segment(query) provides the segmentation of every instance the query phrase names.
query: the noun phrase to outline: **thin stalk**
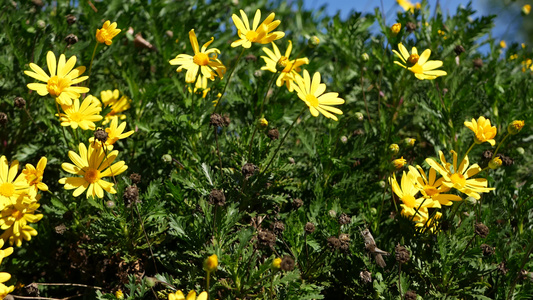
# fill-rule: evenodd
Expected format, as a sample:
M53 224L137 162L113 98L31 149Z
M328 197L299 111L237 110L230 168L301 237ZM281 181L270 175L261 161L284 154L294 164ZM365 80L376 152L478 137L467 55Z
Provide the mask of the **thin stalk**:
M224 96L227 88L230 83L231 78L242 56L245 51L246 48L243 47L243 48L235 63L228 76L227 81L221 93L221 95L217 102L216 106L215 104L214 112L216 112L218 108L220 103L221 103Z
M157 266L153 252L152 247L147 235L144 225L144 223L141 217L138 207L137 203L135 201L135 211L136 211L139 218L140 223L146 240L149 247L149 248L154 265L155 273L159 273L157 269Z
M58 113L59 120L60 126L62 129L64 139L65 143L65 147L68 149L69 148L69 144L68 144L65 131L65 127L63 126L61 126L61 121L60 119L61 115L58 103L54 99Z
M248 149L248 153L247 160L249 162L251 158L251 153L253 140L257 131L257 126L254 126L255 128L249 143Z
M223 172L222 167L222 162L220 153L219 148L218 135L217 133L218 127L215 126L214 129L216 144L217 149L217 153L219 161L220 167L221 179L224 180Z
M92 68L93 61L96 53L97 48L99 43L97 42L96 41L95 47L92 54L91 60L89 65L88 72L87 76L89 77L87 80L87 87L89 86L90 78L91 78L90 76Z
M267 101L268 93L274 81L280 72L278 70L271 78L270 80L264 96L261 103L260 113L259 116L262 117L263 117L263 115L264 103Z
M208 299L209 299L209 295L210 279L210 272L208 271L207 270L206 286L206 291L208 295Z
M28 108L26 107L24 107L24 109L27 115L32 122L37 128L39 131L40 132L42 133L43 131L42 129L38 127L36 123L30 114Z
M273 281L274 277L272 275L270 282L270 299L274 299L273 294Z
M467 151L463 157L463 158L460 162L460 163L464 161L464 160L467 156L469 153L473 148L476 144L476 142L474 142ZM457 170L454 170L454 172L457 172Z
M493 158L497 156L496 155L500 147L503 143L510 135L508 132L506 135L498 145L492 156Z
M286 138L296 122L301 116L304 112L307 107L304 107L297 117L294 120L284 135L274 154L267 165L265 169L260 173L264 173L266 172L276 156L284 142Z

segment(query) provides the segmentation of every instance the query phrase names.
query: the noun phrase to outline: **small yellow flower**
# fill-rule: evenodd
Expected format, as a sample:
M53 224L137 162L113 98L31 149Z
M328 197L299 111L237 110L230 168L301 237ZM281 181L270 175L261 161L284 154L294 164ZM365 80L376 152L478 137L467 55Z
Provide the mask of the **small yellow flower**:
M258 122L258 124L261 128L265 128L268 127L268 123L267 119L263 118L260 118Z
M37 235L37 231L26 223L34 223L39 221L43 216L43 214L34 214L40 205L36 202L31 202L25 201L25 197L19 197L15 204L7 207L1 212L0 227L4 232L0 237L4 242L9 240L10 245L14 244L19 248L22 244L22 240L24 239L28 241L31 240L31 236Z
M522 15L529 15L529 14L531 10L531 5L527 4L523 6L521 11Z
M120 289L115 292L115 297L120 300L124 299L124 295L122 291Z
M178 290L176 293L172 293L168 295L168 300L206 300L208 299L208 295L205 291L201 293L196 298L196 293L194 290L189 292L187 296L185 297L182 291Z
M493 147L496 143L494 139L497 133L497 129L495 126L491 126L491 123L489 119L486 119L482 116L480 116L477 121L472 117L472 122L464 121L464 125L475 133L475 140L476 144L480 144L484 142L489 142Z
M396 0L398 4L399 5L406 11L414 12L414 9L420 9L421 6L420 3L416 3L416 5L415 5L411 2L408 0Z
M36 189L43 191L48 191L48 186L42 182L44 170L46 167L47 161L47 157L42 157L39 161L36 168L30 164L26 164L25 168L22 172L21 176L24 176L29 186L33 186Z
M206 49L214 41L213 37L200 48L198 42L194 29L189 31L189 38L194 52L194 56L186 54L180 54L168 62L172 65L179 65L176 72L180 72L184 69L187 70L185 77L185 81L188 83L193 83L198 76L198 80L203 80L202 77L209 78L210 80L214 80L216 76L222 78L226 71L226 68L218 58L220 51L216 48Z
M505 41L503 40L501 40L499 44L501 48L507 48L507 45Z
M311 36L313 37L309 38L308 43L308 47L312 49L318 46L320 42L320 39L316 36Z
M310 63L309 62L308 58L301 58L290 60L289 58L292 51L292 42L288 41L289 44L283 56L278 47L272 42L273 51L265 47L262 49L268 56L260 56L265 62L265 66L261 67L261 70L267 70L274 73L280 72L275 84L280 88L284 83L290 92L294 91L294 82L296 78L301 77L299 74L302 65Z
M429 57L431 53L431 50L427 49L419 56L416 48L414 46L412 49L412 53L411 55L402 43L398 44L398 48L400 52L393 50L394 54L401 59L402 62L394 61L394 63L403 67L414 73L416 78L423 80L427 79L429 80L437 78L439 76L444 76L448 74L445 71L441 70L434 70L442 66L442 61L434 60L428 61Z
M433 207L441 207L441 205L451 205L454 203L451 201L460 201L463 199L461 197L453 194L445 194L451 189L443 184L444 179L442 177L437 179L437 171L431 167L427 176L425 172L421 167L417 165L416 168L409 166L409 174L413 179L414 183L418 186L422 195L427 199L429 199L434 202Z
M204 270L208 272L209 273L216 271L218 267L218 258L216 254L214 254L210 256L204 261Z
M399 151L400 149L398 144L391 144L389 147L389 151L394 155L396 155Z
M19 197L27 193L29 186L26 180L24 180L17 176L19 164L17 160L12 161L10 166L5 156L1 156L0 159L0 210L2 210L6 207L15 203Z
M11 279L11 275L8 273L4 272L0 272L0 299L4 299L8 294L14 291L14 287L13 285L8 287L9 286L7 286L3 284L10 279Z
M97 29L96 34L96 38L98 43L104 43L108 46L112 44L112 40L117 34L121 32L120 28L116 30L117 24L116 22L111 23L108 19L103 25L101 29Z
M413 147L416 141L416 139L412 138L405 138L404 141L405 145L412 147Z
M432 201L427 201L424 197L414 198L419 193L419 189L416 185L414 179L411 175L407 175L404 170L400 185L398 183L395 174L388 178L393 191L403 203L399 205L402 207L401 215L408 217L413 217L413 221L417 222L423 220L427 220L428 216L428 207L434 207L435 203Z
M392 162L393 166L397 169L400 169L404 167L407 162L406 161L403 157L403 155L401 158L393 160Z
M275 258L272 263L271 267L275 270L279 270L281 266L282 259L278 257L279 258Z
M254 18L252 27L250 27L248 18L246 14L243 10L240 10L241 18L240 18L235 14L232 15L232 19L237 29L237 33L240 39L231 43L231 47L236 47L241 46L245 48L250 48L253 42L264 44L268 44L285 36L285 33L281 31L270 32L278 27L281 21L277 20L274 21L275 13L271 13L260 25L261 13L257 8Z
M118 123L118 117L116 116L111 119L109 127L105 129L108 135L106 142L104 143L107 151L111 151L113 149L113 145L120 139L124 139L132 135L135 132L132 130L124 133L125 128L127 124L126 122L122 122L119 126ZM94 136L88 139L92 146L101 147L101 142L95 142Z
M49 94L56 99L57 103L61 105L72 105L72 100L80 97L80 94L89 92L89 88L74 85L86 80L88 76L79 76L84 73L86 68L82 66L73 69L76 62L76 56L71 56L67 62L65 56L66 55L61 54L58 61L56 61L56 57L52 51L47 52L47 64L50 75L49 77L44 71L44 70L34 63L30 63L29 66L33 71L24 71L25 74L33 78L46 83L30 83L26 86L31 90L35 90L40 96L45 96Z
M103 106L111 106L111 111L105 117L105 119L102 124L104 125L111 121L114 116L118 116L120 120L126 119L126 115L121 113L123 112L131 107L131 99L125 95L120 96L120 93L118 89L112 90L107 90L101 91L100 95ZM99 100L95 96L94 99Z
M83 177L66 177L59 180L59 184L64 184L64 188L67 190L75 189L72 196L77 197L87 190L86 197L104 198L104 190L112 194L117 193L113 186L115 184L104 180L101 178L119 175L128 168L123 160L111 165L118 155L117 149L106 154L102 148L89 147L88 149L83 143L79 143L79 155L73 151L68 152L69 157L74 164L68 163L63 163L62 167L66 172L77 175L81 175Z
M79 99L74 99L73 105L63 105L61 106L64 113L60 113L60 120L62 126L70 126L74 129L79 127L84 130L95 130L95 122L101 121L103 117L99 114L101 110L97 103L93 102L88 96L80 105Z
M517 134L521 131L525 124L524 120L515 120L509 124L507 129L509 134L513 135Z
M488 164L491 169L496 169L502 166L503 163L500 157L494 157Z
M401 27L401 23L396 23L391 26L391 31L395 37L400 31L402 26Z
M344 114L341 110L330 105L339 105L345 103L344 99L338 97L338 93L329 92L324 94L326 89L326 85L320 82L321 78L319 72L314 73L312 80L307 70L304 70L304 76L296 78L297 85L294 87L298 96L309 108L312 115L316 118L321 113L326 117L338 121L337 117L333 114Z

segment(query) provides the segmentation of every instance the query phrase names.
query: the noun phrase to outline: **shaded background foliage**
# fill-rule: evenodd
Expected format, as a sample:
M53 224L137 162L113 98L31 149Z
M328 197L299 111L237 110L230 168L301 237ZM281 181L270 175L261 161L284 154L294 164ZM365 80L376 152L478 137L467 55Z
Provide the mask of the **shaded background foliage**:
M44 218L36 225L39 235L19 249L1 265L20 282L75 282L102 287L107 294L120 288L133 298L165 298L170 289L160 282L153 288L146 278L153 277L183 290L205 288L202 260L215 252L220 258L220 268L215 274L210 294L221 299L268 299L270 278L278 299L330 299L393 298L413 290L426 299L459 298L504 299L513 287L516 299L531 298L531 283L518 277L521 268L532 269L529 259L524 260L532 239L531 128L531 70L522 71L522 61L532 57L530 47L502 49L490 38L481 42L479 38L491 32L493 15L472 19L473 7L460 8L450 18L424 3L421 10L396 15L404 29L393 38L379 10L372 14L352 13L346 20L303 9L301 2L290 5L283 1L151 1L130 0L98 2L10 1L0 14L0 110L8 115L9 123L0 129L1 154L31 164L44 155L49 160L44 179L52 192L41 199ZM53 102L28 91L25 85L33 80L23 74L31 61L44 67L46 51L78 57L78 65L88 66L93 52L95 31L107 19L117 22L122 31L110 47L98 47L90 79L91 94L98 96L101 90L117 89L134 100L126 121L137 132L117 146L131 173L142 174L140 204L131 208L124 203L122 194L131 181L127 176L118 176L118 194L99 199L74 198L56 182L64 174L60 167L73 143L65 144ZM213 46L221 50L220 60L230 69L241 52L229 46L236 37L231 15L243 8L250 17L259 7L264 17L273 10L287 36L277 44L283 52L289 39L294 43L293 53L310 58L309 73L319 71L329 90L346 100L339 122L305 113L293 129L269 171L245 178L240 169L249 161L263 169L280 141L271 141L261 129L248 150L271 74L259 70L263 64L261 46L254 45L238 63L221 109L231 120L229 127L212 129L208 124L216 96L228 80L215 81L205 99L189 93L183 75L167 62L180 53L192 53L187 33L194 28L201 45L214 36ZM482 208L466 200L442 211L448 226L436 235L416 233L412 223L396 215L395 201L386 182L391 173L389 143L400 143L401 154L411 165L424 164L424 158L454 149L463 155L472 142L472 134L462 123L482 115L491 119L502 139L508 123L515 119L526 120L526 127L503 146L501 151L515 160L513 165L483 174L496 190L483 196ZM401 40L408 47L432 50L431 58L441 60L448 75L433 81L420 81L394 63L392 51ZM282 136L304 105L283 87L273 89L264 110L270 128L278 128ZM391 253L397 243L405 244L411 252L411 261L403 265L400 277L393 256L385 258L388 266L381 270L365 250L360 230L370 228L379 247ZM268 267L274 256L293 256L297 264L296 270L270 277ZM41 295L59 297L79 293L88 299L96 297L92 289L41 287ZM261 247L260 231L271 230L276 222L283 222L285 229L270 246ZM331 250L326 238L347 232L351 240L347 251ZM224 189L227 202L223 207L208 205L209 192L214 189ZM475 221L481 221L491 228L488 238L471 241ZM490 146L480 145L470 153L471 161L482 163L481 154ZM29 115L13 106L15 96L25 97ZM493 246L495 254L485 258L478 246L483 243ZM322 41L316 49L306 48L308 38L315 35ZM303 234L306 222L313 222L318 230L311 234ZM69 47L63 39L73 33L80 41ZM214 132L219 138L222 166L220 171ZM373 282L367 284L358 274L371 271ZM348 224L338 225L342 212L352 217ZM417 25L412 34L404 30L408 21ZM460 44L467 50L458 57L453 49ZM497 265L506 260L507 273L498 272ZM78 21L69 27L65 16L74 15ZM416 138L414 147L406 146L404 138ZM141 46L138 33L153 47ZM478 52L483 43L490 46L490 52ZM376 23L382 33L369 30ZM110 293L99 297L115 299Z

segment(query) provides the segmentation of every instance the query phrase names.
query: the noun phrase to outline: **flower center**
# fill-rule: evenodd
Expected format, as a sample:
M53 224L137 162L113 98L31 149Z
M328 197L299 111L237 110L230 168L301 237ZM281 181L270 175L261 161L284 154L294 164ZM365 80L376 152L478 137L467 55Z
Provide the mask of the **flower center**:
M195 54L193 58L193 62L198 65L200 66L204 66L208 65L209 61L209 58L207 54L200 52L196 54Z
M82 114L78 112L76 112L69 114L69 116L70 120L74 122L79 123L84 119Z
M438 189L433 186L427 185L425 185L424 188L424 192L429 196L433 196L439 194L439 193Z
M20 220L24 215L25 214L17 210L15 210L12 214L12 218L13 216L16 220Z
M466 185L466 181L465 177L461 174L457 173L453 173L450 178L452 182L453 183L457 185L461 188L462 188Z
M89 168L85 173L84 177L86 181L90 183L94 183L98 181L100 178L100 172L96 169L92 168Z
M414 65L415 64L417 63L419 59L419 55L417 54L411 54L408 59L408 62Z
M410 208L414 208L416 200L415 200L414 196L410 195L404 195L401 199L404 204L408 207Z
M255 42L256 39L258 35L255 31L248 31L245 36L247 40L251 42Z
M59 78L57 75L50 78L47 83L47 91L48 91L50 95L57 97L67 88L70 87L70 80L65 78Z
M315 107L315 108L319 106L319 104L318 100L314 95L310 94L309 94L307 95L306 96L306 100L310 106Z
M4 183L0 185L0 195L7 197L11 197L14 194L15 190L14 185L11 183Z

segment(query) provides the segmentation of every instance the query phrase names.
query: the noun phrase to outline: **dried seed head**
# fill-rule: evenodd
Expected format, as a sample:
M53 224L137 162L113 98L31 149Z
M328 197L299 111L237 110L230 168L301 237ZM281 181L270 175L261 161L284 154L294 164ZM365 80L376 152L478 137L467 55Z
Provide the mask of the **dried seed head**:
M224 126L226 126L226 127L230 125L231 121L230 116L229 118L229 114L228 116L227 114L223 116L224 122Z
M416 30L416 24L412 22L407 22L406 25L406 31L410 33L411 33Z
M494 248L489 245L485 244L482 244L480 247L484 256L490 256L494 254Z
M350 238L348 234L344 233L339 235L339 240L341 244L339 249L344 252L349 252L350 242Z
M73 34L70 34L66 36L64 40L65 40L66 43L70 46L76 44L78 42L78 38L77 36Z
M274 246L276 242L276 238L275 234L267 230L259 230L258 233L257 237L258 237L259 244L266 247L272 247Z
M258 167L251 163L246 163L242 168L241 172L245 177L247 179L255 174L255 173L258 168Z
M279 133L278 129L274 128L268 131L267 136L272 140L277 140L279 137Z
M395 256L397 261L401 264L403 264L409 261L410 259L410 254L408 250L403 246L399 244L395 246Z
M482 154L482 160L483 160L487 161L491 159L493 155L493 152L490 150L485 150Z
M68 25L72 25L72 24L76 23L77 19L74 15L73 15L70 14L66 16L66 20L68 24Z
M482 223L476 223L475 228L475 234L476 234L482 238L486 238L488 236L489 232L489 228L485 225Z
M454 49L455 52L457 56L458 56L463 53L465 52L465 50L463 46L461 45L457 45Z
M327 238L327 242L329 247L332 251L339 249L341 246L341 242L337 237L331 236Z
M132 204L140 203L139 199L139 195L138 188L135 185L126 187L124 192L123 197L124 202L127 207L131 207Z
M523 269L522 268L519 274L520 276L521 281L522 280L524 280L528 278L528 276L529 272L527 270Z
M500 272L504 275L506 275L507 274L509 270L506 266L506 262L504 261L503 261L498 265L497 269L498 267L499 272Z
M279 221L277 221L272 224L272 228L273 232L277 235L279 235L285 230L285 226L283 222Z
M2 112L0 112L0 125L5 126L8 122L8 118L6 114Z
M63 223L59 225L54 228L55 232L61 235L63 235L67 229L67 227Z
M315 230L315 225L313 223L309 222L308 221L304 227L305 231L306 234L310 234L314 232Z
M253 61L253 62L257 61L257 57L256 56L252 54L249 54L245 56L245 60L248 61Z
M474 67L478 69L483 67L483 60L481 58L477 58L473 60L473 63Z
M500 154L498 154L498 155L502 161L503 165L506 166L510 166L514 164L514 160L511 157L502 155Z
M213 189L210 193L208 202L212 205L224 206L226 202L226 200L224 192L221 190Z
M417 299L417 295L416 292L412 291L407 291L404 297L405 300L415 300Z
M103 143L105 143L107 141L108 137L108 133L102 129L100 128L99 128L95 130L94 135L95 139Z
M348 214L342 213L339 217L338 221L340 225L345 225L350 223L351 222L351 218L347 215Z
M303 200L299 199L301 198L297 198L292 201L292 205L294 209L298 209L300 207L304 205Z
M137 173L132 173L130 176L130 180L131 180L133 184L139 184L141 181L141 175Z
M219 114L217 113L213 113L210 117L210 124L211 126L222 127L224 126L224 121L223 117Z
M371 283L372 281L372 273L366 270L362 271L361 271L359 275L361 280L365 283Z
M26 103L25 99L21 97L16 97L14 100L14 104L17 108L21 109L25 107Z
M295 266L295 261L289 256L284 256L281 262L280 266L282 271L290 271L294 270Z

